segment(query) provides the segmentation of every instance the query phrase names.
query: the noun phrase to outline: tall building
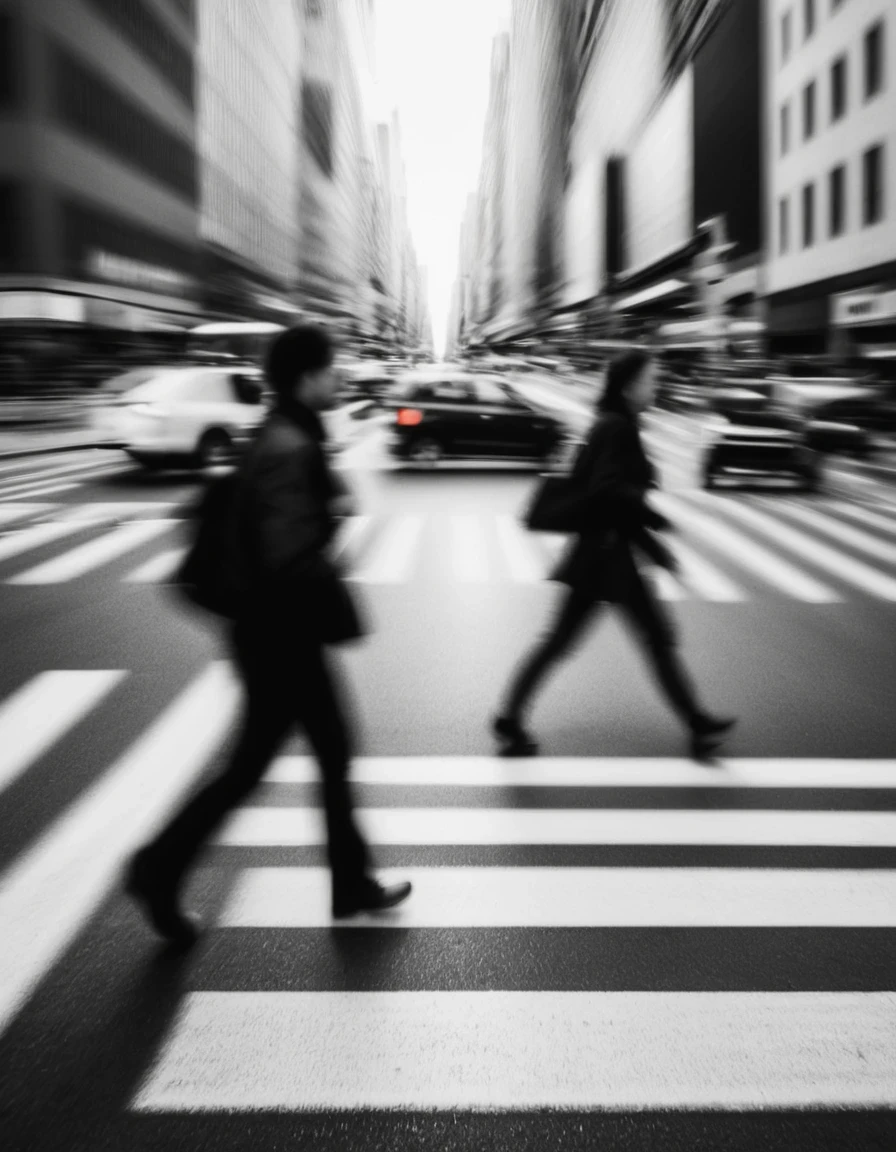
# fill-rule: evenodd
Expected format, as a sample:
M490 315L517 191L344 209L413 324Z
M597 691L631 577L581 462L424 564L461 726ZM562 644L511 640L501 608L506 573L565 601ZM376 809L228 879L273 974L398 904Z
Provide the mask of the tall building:
M506 241L504 270L509 304L519 320L538 321L556 302L561 270L562 196L567 174L568 136L572 120L573 75L569 39L571 5L545 4L537 0L514 0L511 12L505 201Z
M299 241L299 117L302 0L198 0L198 39L196 81L197 103L197 149L199 156L199 233L203 243L203 284L208 310L234 315L275 317L288 312L298 273Z
M196 158L194 60L196 17L192 0L1 0L0 11L0 319L6 327L38 323L71 325L70 336L88 331L124 341L136 331L162 330L192 323L200 314L197 256L199 189Z
M373 118L373 0L305 0L304 37L302 56L302 126L300 218L301 226L298 297L305 314L329 321L343 337L361 340L375 335L380 287L380 261L375 247L382 230L377 224L378 196L372 182L376 180L377 142Z
M507 259L506 244L507 225L505 213L507 170L507 135L510 37L505 33L495 37L492 54L489 97L484 134L478 193L482 223L481 246L478 253L477 270L480 310L480 338L484 340L501 339L510 318L506 313L507 295L505 267Z
M896 12L892 0L766 0L767 124L767 313L770 349L776 353L896 356Z

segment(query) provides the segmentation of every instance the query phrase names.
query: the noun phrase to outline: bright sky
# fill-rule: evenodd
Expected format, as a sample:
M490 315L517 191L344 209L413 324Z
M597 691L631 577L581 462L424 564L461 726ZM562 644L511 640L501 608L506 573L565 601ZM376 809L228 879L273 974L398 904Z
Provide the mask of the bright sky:
M444 351L451 289L457 270L460 224L468 192L475 189L479 171L488 94L492 40L495 34L509 27L510 0L376 0L376 65L380 103L377 115L386 121L394 108L398 108L407 176L409 222L419 261L428 268L430 305L436 354Z

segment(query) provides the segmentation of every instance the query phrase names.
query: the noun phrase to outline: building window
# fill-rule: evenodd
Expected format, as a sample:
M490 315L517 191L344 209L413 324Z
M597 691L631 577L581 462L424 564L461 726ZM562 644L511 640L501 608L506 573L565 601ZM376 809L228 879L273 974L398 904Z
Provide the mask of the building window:
M781 18L781 53L782 63L786 63L789 58L791 51L791 40L792 14L789 9Z
M863 223L867 226L879 223L884 217L883 158L883 145L878 145L863 153Z
M144 56L157 71L163 74L188 104L192 107L194 100L193 56L171 33L143 0L88 0L89 4L99 12L104 20Z
M805 38L808 39L815 32L816 17L815 0L804 0L804 20Z
M866 33L864 42L865 80L865 100L871 99L884 88L883 30L883 22L879 22Z
M803 138L806 140L810 139L815 133L815 102L816 86L815 81L812 81L803 88Z
M780 113L780 143L781 155L785 155L789 151L790 145L790 110L789 103L786 103L781 106Z
M814 185L808 184L803 187L802 194L803 220L803 247L808 248L814 244L815 226L815 206Z
M325 175L330 177L333 173L332 104L332 97L329 88L321 84L308 81L303 84L302 93L303 137L309 152Z
M847 108L847 59L845 55L837 59L832 66L831 71L831 120L833 124L846 114Z
M779 253L784 254L789 250L789 201L787 197L781 197L778 203L778 222L779 244Z
M187 142L172 133L156 119L150 116L78 59L61 48L57 48L53 61L53 90L51 96L51 113L55 121L123 162L141 171L193 202L196 198L198 182L195 151Z
M829 178L830 236L833 238L842 235L845 229L846 203L846 168L841 165L831 171Z

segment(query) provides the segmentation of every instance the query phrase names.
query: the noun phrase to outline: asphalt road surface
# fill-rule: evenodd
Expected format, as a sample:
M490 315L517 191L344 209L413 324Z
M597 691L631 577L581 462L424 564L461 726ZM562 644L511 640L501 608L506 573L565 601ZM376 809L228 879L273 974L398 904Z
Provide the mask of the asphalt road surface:
M0 933L0 1132L8 1152L275 1149L797 1149L896 1148L896 767L893 718L896 501L885 491L695 490L696 431L688 420L662 413L649 419L647 441L665 476L660 505L676 523L682 578L653 577L678 625L685 658L709 708L741 717L720 761L709 767L687 760L684 734L660 697L634 640L611 610L548 683L531 716L543 750L534 760L497 759L487 726L511 670L551 615L559 590L543 578L563 541L524 533L517 518L534 481L531 470L467 466L409 473L390 465L379 420L362 421L340 461L359 501L337 544L371 620L371 636L333 656L350 698L356 732L355 797L384 876L414 879L412 899L387 916L330 923L314 770L298 734L204 857L187 894L207 930L188 956L162 951L119 888L126 856L225 753L241 703L216 626L181 609L163 584L182 546L184 505L197 492L194 476L141 473L114 451L86 451L0 462Z

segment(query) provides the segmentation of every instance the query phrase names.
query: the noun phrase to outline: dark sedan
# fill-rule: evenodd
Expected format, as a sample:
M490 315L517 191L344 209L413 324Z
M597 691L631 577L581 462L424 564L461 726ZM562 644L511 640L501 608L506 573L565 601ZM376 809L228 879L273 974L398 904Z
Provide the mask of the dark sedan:
M466 459L533 460L549 465L565 446L565 435L562 423L528 403L500 378L447 370L442 373L428 372L403 376L388 401L388 407L395 412L391 427L390 449L397 458L419 464L433 465L444 458Z

